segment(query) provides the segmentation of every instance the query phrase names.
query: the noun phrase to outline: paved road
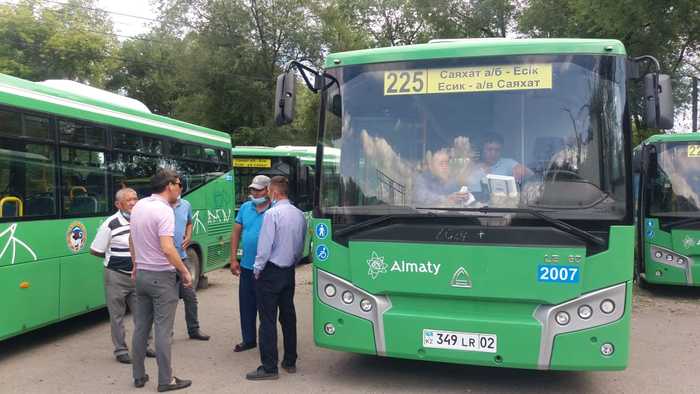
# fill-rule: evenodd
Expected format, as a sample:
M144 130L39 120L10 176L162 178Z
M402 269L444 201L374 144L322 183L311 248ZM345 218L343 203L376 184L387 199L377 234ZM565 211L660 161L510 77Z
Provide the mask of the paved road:
M635 296L632 335L633 344L629 369L622 372L548 372L474 367L354 355L316 348L311 337L311 296L310 267L306 266L298 271L297 306L299 317L300 356L298 373L292 376L282 372L279 381L263 382L247 382L243 375L258 365L257 350L238 354L230 350L239 337L237 298L237 282L226 269L209 274L210 287L200 292L200 318L204 331L212 335L210 343L187 340L182 305L178 311L174 341L174 371L177 376L194 379L193 387L185 392L256 392L301 392L305 393L386 392L561 393L565 392L598 393L700 393L700 289L675 288L638 291ZM131 387L131 367L116 363L112 357L107 314L103 310L0 343L0 393L60 392L64 393L155 392L156 384L150 381L144 391ZM147 368L151 376L156 376L156 362L149 358Z

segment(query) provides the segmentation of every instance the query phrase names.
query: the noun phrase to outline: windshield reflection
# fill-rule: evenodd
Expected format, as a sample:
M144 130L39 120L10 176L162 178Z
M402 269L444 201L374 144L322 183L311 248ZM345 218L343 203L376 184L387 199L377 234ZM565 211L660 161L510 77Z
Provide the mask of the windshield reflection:
M324 145L340 150L339 166L333 177L323 176L321 187L321 208L327 212L351 214L372 214L397 212L397 208L490 207L508 208L525 207L561 212L560 216L595 217L622 217L625 212L624 148L622 128L624 105L624 66L621 58L588 56L538 57L457 60L358 66L331 70L340 83L328 90ZM415 78L417 68L433 76L440 67L451 70L468 65L470 72L509 62L514 64L545 63L551 73L551 81L544 88L489 91L470 91L435 94L427 88L428 93L396 95L387 93L387 75L403 68Z
M677 216L700 211L700 143L690 142L681 142L679 143L666 143L659 148L657 157L658 169L656 176L651 181L652 190L650 194L651 203L650 208L652 214L658 216Z

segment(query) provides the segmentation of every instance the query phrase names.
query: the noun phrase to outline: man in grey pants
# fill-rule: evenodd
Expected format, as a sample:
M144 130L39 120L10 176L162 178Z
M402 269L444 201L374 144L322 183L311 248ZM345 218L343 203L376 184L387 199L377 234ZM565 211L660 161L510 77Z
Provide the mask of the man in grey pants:
M135 387L143 387L149 379L144 364L146 353L148 333L151 325L155 324L156 359L158 366L158 392L181 389L191 386L192 381L177 378L172 375L171 357L171 336L179 294L179 279L185 287L192 287L192 278L187 268L183 263L175 247L173 239L174 235L175 219L171 205L175 203L180 193L180 178L174 171L159 169L151 179L152 195L139 201L134 207L131 214L131 235L129 240L134 269L132 273L136 287L135 330L132 347L133 359L133 375Z
M125 338L124 320L127 305L133 314L135 299L135 287L130 277L133 269L132 259L129 252L130 214L138 199L137 194L132 188L123 188L116 193L115 202L118 211L103 222L99 228L90 249L91 254L104 259L104 282L106 302L110 318L111 337L114 347L114 356L119 363L130 364L131 360ZM148 357L155 357L155 352L149 348L146 353Z

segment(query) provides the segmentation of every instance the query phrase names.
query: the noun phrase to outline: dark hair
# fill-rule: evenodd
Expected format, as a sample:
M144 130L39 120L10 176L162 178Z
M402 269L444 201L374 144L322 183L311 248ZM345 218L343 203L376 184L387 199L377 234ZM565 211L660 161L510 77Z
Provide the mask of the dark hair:
M163 192L169 184L173 183L177 183L180 177L175 171L169 169L159 168L150 180L152 192L157 194Z
M496 143L502 146L504 145L504 141L503 137L499 134L495 133L487 133L482 137L481 144L482 149L487 144Z
M285 196L288 196L288 192L289 188L288 179L283 176L275 176L271 178L269 188L273 188L279 193Z

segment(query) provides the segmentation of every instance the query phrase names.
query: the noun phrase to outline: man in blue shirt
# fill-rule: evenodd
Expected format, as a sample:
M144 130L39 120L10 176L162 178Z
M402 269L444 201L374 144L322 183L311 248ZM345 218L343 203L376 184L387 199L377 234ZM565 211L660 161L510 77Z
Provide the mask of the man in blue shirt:
M256 370L245 375L248 380L278 379L277 329L276 324L278 312L283 335L284 355L281 365L288 373L296 372L297 347L296 328L296 316L293 298L295 285L295 266L302 257L305 236L307 228L303 212L291 204L287 197L289 185L286 177L276 176L270 180L269 194L273 206L264 214L253 271L256 279L256 295L260 320L260 333L259 337L261 360L261 364Z
M256 334L256 326L257 308L253 267L257 251L258 239L263 219L263 215L270 205L268 194L268 187L270 183L270 178L264 175L257 175L249 186L250 200L241 205L237 214L231 238L231 270L234 276L240 276L239 291L239 304L242 338L242 342L234 346L234 352L240 352L257 347ZM237 258L237 252L242 242L242 258L240 263Z
M186 250L191 242L192 230L192 211L191 204L186 200L179 198L173 206L175 221L173 241L178 252L183 262L191 274L193 270L192 262L188 257ZM190 339L208 341L211 337L203 333L199 330L198 311L198 301L194 287L186 287L180 281L180 296L183 300L185 305L185 315L187 328Z
M482 192L482 180L489 174L507 176L513 176L517 182L520 182L526 177L533 175L533 172L525 166L512 159L500 157L504 143L503 137L495 133L488 133L482 140L482 146L480 160L475 170L469 178L469 182L468 186L469 192Z

